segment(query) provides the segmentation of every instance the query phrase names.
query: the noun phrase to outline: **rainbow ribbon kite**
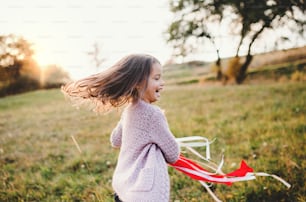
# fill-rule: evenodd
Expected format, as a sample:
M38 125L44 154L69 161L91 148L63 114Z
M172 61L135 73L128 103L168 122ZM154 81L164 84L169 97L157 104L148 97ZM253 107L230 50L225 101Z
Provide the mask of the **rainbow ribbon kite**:
M199 181L206 189L216 202L222 201L211 191L210 187L207 182L215 183L219 183L228 185L232 185L232 183L242 181L252 180L256 179L256 176L269 176L274 178L280 181L286 186L290 189L290 184L281 178L275 175L262 172L257 172L255 173L253 169L247 165L245 161L241 161L241 167L228 174L224 174L221 169L224 163L223 155L219 165L211 161L210 148L210 144L214 142L215 138L213 141L209 141L207 138L199 136L192 136L190 137L176 138L176 140L179 144L181 148L185 148L206 162L195 162L187 158L180 154L179 160L174 163L169 165L182 172L193 179ZM193 148L198 147L202 147L206 147L206 157L203 156ZM210 172L198 164L201 164L214 172Z

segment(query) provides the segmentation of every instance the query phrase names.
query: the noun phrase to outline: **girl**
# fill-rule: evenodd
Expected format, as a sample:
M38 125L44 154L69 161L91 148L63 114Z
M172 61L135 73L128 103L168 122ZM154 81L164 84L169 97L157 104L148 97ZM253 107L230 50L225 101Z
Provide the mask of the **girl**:
M160 99L160 93L164 86L164 82L162 79L162 68L157 59L149 55L130 55L117 62L114 66L103 72L66 85L62 88L63 92L72 98L78 97L87 100L93 101L95 110L105 112L114 107L118 107L127 104L115 129L112 131L110 140L113 147L120 148L118 160L113 176L112 185L115 191L115 201L134 202L169 202L170 188L169 178L167 170L167 163L173 163L178 160L180 151L178 145L169 129L166 118L160 108L151 104Z

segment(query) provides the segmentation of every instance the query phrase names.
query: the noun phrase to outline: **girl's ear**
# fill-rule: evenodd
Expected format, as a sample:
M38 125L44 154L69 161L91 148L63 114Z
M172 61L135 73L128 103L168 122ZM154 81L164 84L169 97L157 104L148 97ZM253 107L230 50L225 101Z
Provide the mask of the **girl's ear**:
M141 92L141 88L142 89L140 85L138 85L140 84L136 85L135 89L138 93L140 96Z
M138 91L142 89L143 88L143 84L139 83L136 85L136 88Z
M145 88L144 90L144 85L142 84L137 84L136 86L136 90L137 90L140 97L141 97L144 92Z

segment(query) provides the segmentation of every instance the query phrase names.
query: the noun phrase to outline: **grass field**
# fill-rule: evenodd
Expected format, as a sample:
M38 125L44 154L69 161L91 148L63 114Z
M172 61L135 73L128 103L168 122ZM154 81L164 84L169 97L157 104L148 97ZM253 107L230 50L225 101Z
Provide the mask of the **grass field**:
M162 100L156 103L166 110L166 115L172 131L177 137L197 135L205 136L210 139L217 138L215 142L211 147L213 159L217 161L221 160L221 154L225 154L225 163L223 171L228 172L237 168L242 158L257 171L277 174L289 182L292 186L289 190L277 181L271 178L260 177L254 181L236 183L230 187L223 185L213 185L212 188L218 197L224 201L249 201L272 202L276 201L299 202L306 201L305 171L306 167L305 143L306 127L306 84L301 82L294 83L275 83L263 85L221 86L204 86L198 85L176 86L170 86L163 91ZM109 142L109 135L119 118L121 111L115 111L107 115L97 115L84 109L77 110L65 101L59 90L47 90L0 98L0 201L112 201L111 177L115 166L118 150L112 149ZM191 202L213 201L202 186L197 182L189 179L171 168L169 168L171 179L171 201L180 202ZM76 147L71 136L75 138L79 144L81 152Z

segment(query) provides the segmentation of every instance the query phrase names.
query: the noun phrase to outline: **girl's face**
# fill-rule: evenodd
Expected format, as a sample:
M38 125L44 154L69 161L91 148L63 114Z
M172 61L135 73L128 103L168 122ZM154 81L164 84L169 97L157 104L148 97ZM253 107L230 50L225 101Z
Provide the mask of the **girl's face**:
M149 76L147 84L147 87L143 93L141 97L141 99L145 101L146 102L151 103L156 101L159 100L160 96L160 92L163 88L164 84L164 82L162 78L162 68L160 64L158 63L153 63L150 75Z

